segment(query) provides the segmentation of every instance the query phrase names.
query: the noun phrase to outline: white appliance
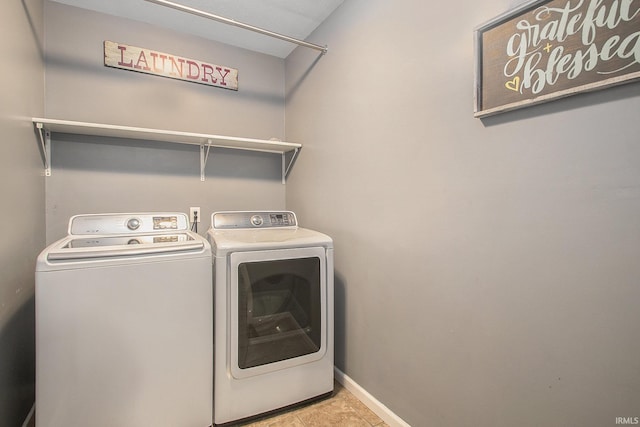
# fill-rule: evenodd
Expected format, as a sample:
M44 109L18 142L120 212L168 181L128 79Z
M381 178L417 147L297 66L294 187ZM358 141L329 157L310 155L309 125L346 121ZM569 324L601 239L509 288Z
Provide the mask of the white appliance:
M217 212L213 214L208 235L214 257L214 425L228 424L296 404L329 396L333 390L334 337L333 332L333 244L331 238L321 233L299 227L295 213L288 212Z
M36 427L209 427L212 422L212 292L211 250L207 240L190 231L187 216L181 213L81 214L70 219L68 236L52 244L39 255L36 271Z

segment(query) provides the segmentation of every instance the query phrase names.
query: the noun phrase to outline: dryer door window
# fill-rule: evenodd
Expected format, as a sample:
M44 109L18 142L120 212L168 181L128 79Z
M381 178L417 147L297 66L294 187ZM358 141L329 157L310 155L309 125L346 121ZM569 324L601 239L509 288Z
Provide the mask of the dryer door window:
M325 251L321 248L304 248L293 251L269 251L249 254L250 259L242 260L232 257L234 276L231 304L232 308L232 373L239 378L299 364L318 359L324 354L326 337L326 304L324 300L326 296Z

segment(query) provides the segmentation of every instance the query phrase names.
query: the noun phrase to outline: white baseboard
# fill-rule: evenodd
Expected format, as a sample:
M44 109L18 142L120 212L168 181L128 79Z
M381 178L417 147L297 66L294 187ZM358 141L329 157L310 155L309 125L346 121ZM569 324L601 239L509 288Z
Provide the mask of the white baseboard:
M21 427L28 427L30 422L33 417L35 413L35 401L31 409L28 414Z
M412 427L403 420L359 385L336 367L334 368L335 379L345 387L350 392L377 415L386 423L391 427Z

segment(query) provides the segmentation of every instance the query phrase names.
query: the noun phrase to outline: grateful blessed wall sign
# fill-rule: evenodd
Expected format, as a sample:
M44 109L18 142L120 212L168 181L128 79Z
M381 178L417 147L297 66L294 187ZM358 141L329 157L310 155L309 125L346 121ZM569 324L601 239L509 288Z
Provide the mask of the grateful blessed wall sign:
M152 50L108 41L104 41L104 62L106 66L161 76L234 90L238 90L238 70L232 68L206 63L202 61L186 58L171 54L159 52Z
M576 93L598 89L632 81L640 78L640 0L534 0L495 19L476 30L476 74L475 117L482 117L571 95Z

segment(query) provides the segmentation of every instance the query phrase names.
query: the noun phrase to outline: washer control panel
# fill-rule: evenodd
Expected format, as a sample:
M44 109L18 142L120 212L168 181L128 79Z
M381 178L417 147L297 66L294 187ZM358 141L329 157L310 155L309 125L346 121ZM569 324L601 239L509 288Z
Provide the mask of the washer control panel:
M267 211L251 212L239 211L237 212L217 212L212 215L212 228L217 229L251 229L274 228L294 228L298 225L296 215L290 211Z
M189 230L189 223L186 214L182 213L125 213L121 214L101 214L79 215L72 217L69 224L69 234L74 235L108 235L119 234L123 235L130 234L155 233L169 231L184 231Z

